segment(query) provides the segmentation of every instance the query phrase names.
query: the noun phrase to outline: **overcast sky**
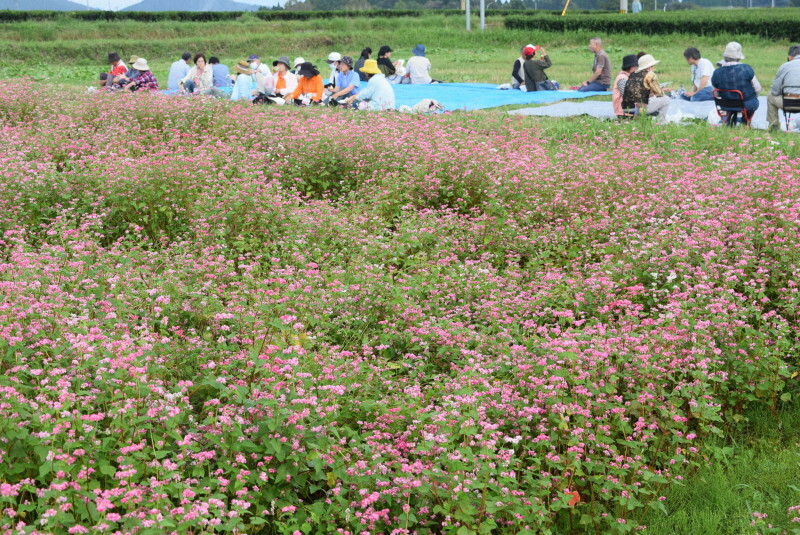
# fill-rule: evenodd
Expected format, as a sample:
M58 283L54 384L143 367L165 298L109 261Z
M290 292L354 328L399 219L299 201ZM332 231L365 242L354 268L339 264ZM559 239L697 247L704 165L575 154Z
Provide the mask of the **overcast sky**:
M89 6L100 9L109 10L107 9L116 10L121 9L139 2L141 0L88 0ZM236 0L244 3L271 6L280 3L276 0ZM86 0L71 0L77 3L84 5L88 2Z

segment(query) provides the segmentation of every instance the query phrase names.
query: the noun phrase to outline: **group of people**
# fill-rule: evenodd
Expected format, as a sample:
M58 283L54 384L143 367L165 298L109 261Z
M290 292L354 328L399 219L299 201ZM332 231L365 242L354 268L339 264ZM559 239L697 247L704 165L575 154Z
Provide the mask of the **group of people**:
M726 45L720 61L715 66L694 47L685 48L683 55L691 70L691 89L677 91L674 97L693 102L715 100L715 88L721 97L729 95L728 91L739 92L744 110L741 119L749 123L759 105L758 95L762 87L752 67L742 62L745 58L739 42L731 42ZM660 62L650 54L640 53L623 56L621 69L611 87L614 113L619 117L629 117L642 112L656 116L658 121L663 122L670 104L669 92L658 80L654 67ZM770 130L779 130L778 110L784 109L784 99L800 99L800 60L800 45L794 45L789 48L786 62L779 68L767 97L767 123ZM588 48L595 54L591 77L575 89L579 91L606 91L610 88L611 76L610 61L600 38L592 38ZM539 82L532 74L529 81L528 72L537 73L538 69L550 67L550 58L541 57L538 65L529 65L532 57L522 64L522 71L525 75L524 84L530 90L530 81ZM737 114L728 111L723 120L730 122ZM519 64L514 64L514 81L518 80Z
M392 83L426 84L439 83L430 76L431 62L426 56L426 47L420 43L411 52L412 56L407 63L403 60L392 60L392 47L384 45L379 50L377 59L372 58L372 48L364 48L356 62L352 57L331 51L326 61L331 71L323 76L313 63L299 57L292 62L284 55L272 62L272 69L263 63L256 53L234 65L234 73L216 57L186 52L170 66L167 90L187 94L207 95L267 104L293 103L299 105L327 104L349 106L373 110L394 109L395 99ZM100 86L111 90L158 90L159 86L145 59L132 55L127 66L116 51L108 54L110 69L100 75ZM368 83L363 89L359 83L363 81Z

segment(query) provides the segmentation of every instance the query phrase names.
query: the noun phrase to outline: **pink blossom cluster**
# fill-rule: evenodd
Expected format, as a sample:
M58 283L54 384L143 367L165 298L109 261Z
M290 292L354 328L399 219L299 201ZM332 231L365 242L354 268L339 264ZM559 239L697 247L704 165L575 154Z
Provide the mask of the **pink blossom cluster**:
M264 109L141 94L80 96L0 81L0 447L0 533L150 533L252 532L371 534L408 533L563 533L580 525L589 532L626 533L640 525L645 511L662 503L665 488L691 465L708 461L704 439L722 433L752 403L776 407L797 362L800 242L800 163L774 151L732 149L719 154L669 147L626 133L607 140L580 133L552 140L514 120L488 123L466 116L361 115L325 110Z

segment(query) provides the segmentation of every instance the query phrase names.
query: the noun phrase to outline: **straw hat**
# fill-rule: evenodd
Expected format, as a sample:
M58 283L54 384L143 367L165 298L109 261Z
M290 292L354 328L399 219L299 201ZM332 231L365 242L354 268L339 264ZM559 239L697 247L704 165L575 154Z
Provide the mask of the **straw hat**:
M645 70L659 63L661 61L655 60L653 56L649 54L645 54L645 55L638 59L638 69L641 71Z
M135 70L142 71L149 71L150 69L145 58L138 58L134 63L132 66Z
M381 72L377 64L377 60L367 59L364 64L360 69L362 73L367 74L380 74Z
M129 62L131 65L136 62L139 58L137 55L131 55L129 61Z
M238 73L239 74L250 74L249 63L248 61L244 60L242 60L237 63L234 67L234 71Z

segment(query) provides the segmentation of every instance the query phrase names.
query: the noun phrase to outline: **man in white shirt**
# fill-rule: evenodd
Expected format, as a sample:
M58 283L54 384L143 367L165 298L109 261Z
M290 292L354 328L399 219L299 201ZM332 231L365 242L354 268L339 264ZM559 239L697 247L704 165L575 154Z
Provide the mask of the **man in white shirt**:
M778 69L769 94L767 98L768 105L767 118L769 130L779 130L779 125L778 110L784 108L784 97L788 99L796 99L800 98L800 45L794 45L789 48L786 62Z
M697 48L691 47L684 50L684 56L687 62L691 66L692 88L680 96L685 100L694 101L709 101L713 100L713 88L711 82L711 78L714 72L714 65L708 60L701 57L700 51Z
M406 68L411 84L429 84L434 81L430 75L431 63L425 56L426 48L423 44L418 44L412 51L412 57L408 60Z
M275 84L274 78L268 66L262 63L258 55L252 54L248 58L249 65L251 73L254 77L257 89L253 91L255 96L258 94L273 95Z

